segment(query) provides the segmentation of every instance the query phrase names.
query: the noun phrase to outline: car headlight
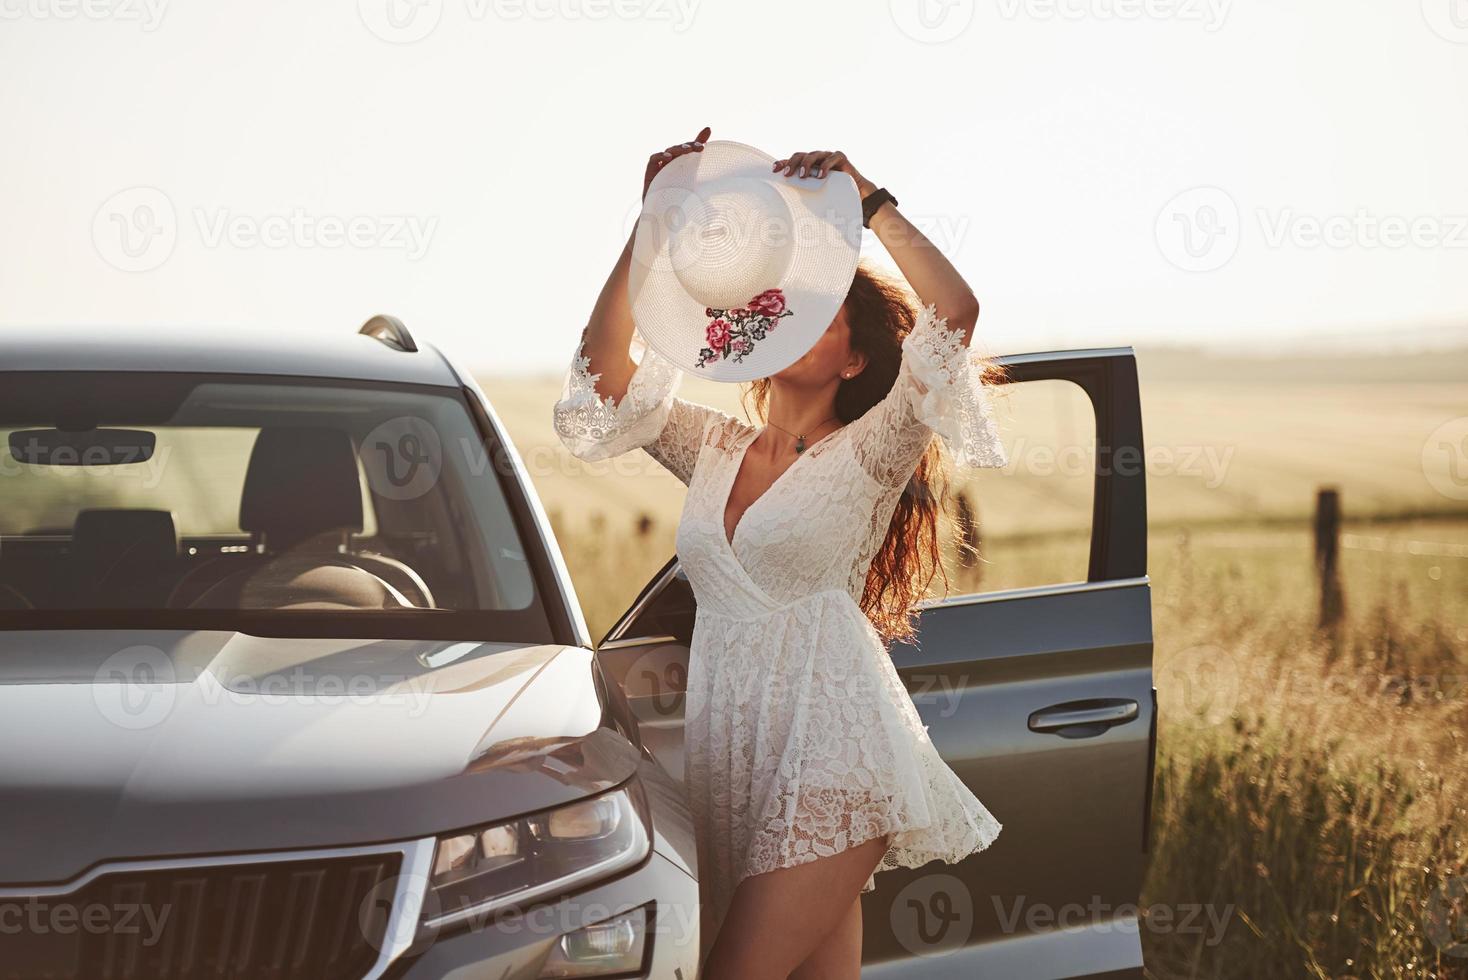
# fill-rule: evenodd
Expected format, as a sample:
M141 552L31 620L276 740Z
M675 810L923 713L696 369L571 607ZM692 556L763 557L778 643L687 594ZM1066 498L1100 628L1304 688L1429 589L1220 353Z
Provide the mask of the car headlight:
M641 863L651 850L646 805L636 781L623 788L558 808L440 838L438 842L430 881L425 926L434 929L488 916L501 910L588 885Z

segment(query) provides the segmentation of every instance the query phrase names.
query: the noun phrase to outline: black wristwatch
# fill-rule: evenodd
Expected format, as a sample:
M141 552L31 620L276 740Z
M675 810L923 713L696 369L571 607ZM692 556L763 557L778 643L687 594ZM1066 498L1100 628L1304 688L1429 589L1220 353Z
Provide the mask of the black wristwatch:
M862 202L863 218L863 226L870 229L870 220L881 206L890 201L895 207L899 202L885 187L875 190L865 197Z

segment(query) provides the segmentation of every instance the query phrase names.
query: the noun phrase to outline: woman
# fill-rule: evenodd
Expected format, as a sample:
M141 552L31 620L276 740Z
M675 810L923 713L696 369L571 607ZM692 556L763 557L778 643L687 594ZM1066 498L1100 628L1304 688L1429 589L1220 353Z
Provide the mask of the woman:
M968 349L980 307L954 266L888 201L870 223L923 305L914 310L900 286L860 265L844 305L811 351L750 389L765 425L754 427L724 412L674 396L680 371L650 349L634 362L627 284L633 246L631 237L598 298L555 410L556 430L575 456L595 460L642 447L689 487L677 535L677 550L698 601L685 705L686 783L697 831L705 942L712 941L703 975L714 980L859 977L861 955L861 895L879 870L961 859L993 842L1001 826L938 756L886 652L884 640L911 636L912 608L938 570L937 515L943 491L935 432L970 465L1005 466L979 363ZM852 176L863 198L876 189L841 152L808 152L775 162L774 171L824 178L837 169ZM706 127L696 139L651 156L642 193L669 160L701 151L711 132Z

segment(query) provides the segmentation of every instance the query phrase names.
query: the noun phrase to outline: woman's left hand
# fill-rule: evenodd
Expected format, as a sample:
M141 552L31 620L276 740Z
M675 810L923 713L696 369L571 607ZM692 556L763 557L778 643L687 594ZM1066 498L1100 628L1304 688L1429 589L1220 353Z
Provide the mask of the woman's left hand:
M833 171L845 172L853 178L862 197L877 189L877 185L863 177L842 151L811 151L794 154L785 159L775 161L772 171L784 170L786 176L810 176L823 178Z
M935 305L941 317L946 317L949 330L962 330L965 346L970 342L979 313L979 304L968 284L938 248L894 206L888 205L875 212L870 227L923 305ZM852 176L862 199L878 189L877 185L863 176L841 151L812 151L794 154L773 164L773 171L784 171L785 176L811 176L822 178L834 171L842 171Z

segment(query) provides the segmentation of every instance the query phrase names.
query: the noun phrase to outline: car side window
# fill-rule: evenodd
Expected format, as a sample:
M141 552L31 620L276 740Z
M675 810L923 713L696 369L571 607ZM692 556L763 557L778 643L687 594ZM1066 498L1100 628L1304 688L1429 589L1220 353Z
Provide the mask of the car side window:
M1002 469L954 469L947 511L950 546L944 560L950 577L950 595L972 594L1085 581L1088 575L1096 458L1096 422L1091 402L1084 390L1070 381L1049 379L1008 383L995 393L994 402L1010 464Z

